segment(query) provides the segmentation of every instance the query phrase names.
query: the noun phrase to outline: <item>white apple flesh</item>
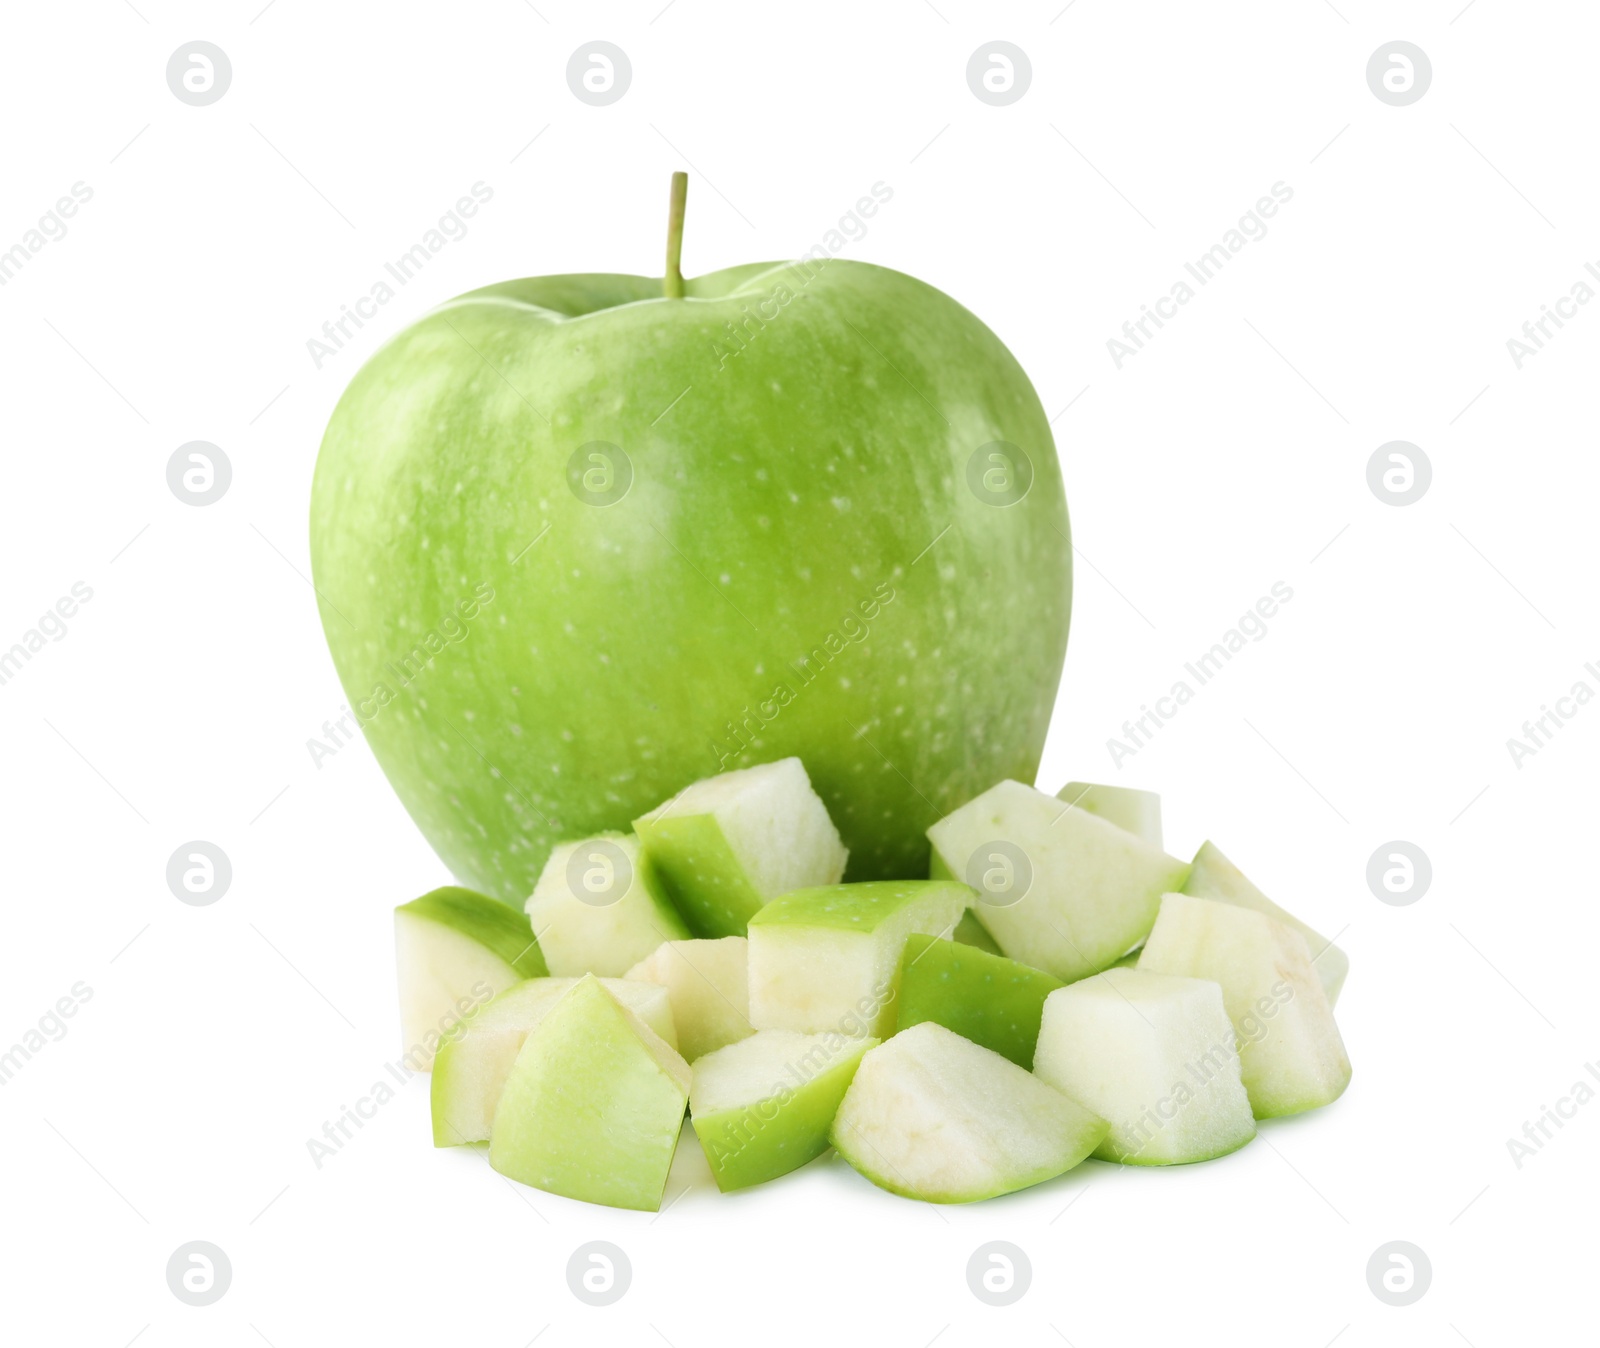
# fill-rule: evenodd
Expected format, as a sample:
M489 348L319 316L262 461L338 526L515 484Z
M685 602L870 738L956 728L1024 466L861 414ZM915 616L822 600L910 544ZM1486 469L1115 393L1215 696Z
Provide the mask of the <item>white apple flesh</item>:
M678 1048L689 1062L750 1036L754 1032L749 1019L747 940L742 937L732 936L719 939L668 941L625 974L626 979L652 983L665 988L671 1000L673 1020L678 1030Z
M972 909L1006 956L1070 982L1105 969L1143 942L1153 923L1163 893L1181 886L1189 866L1113 823L1018 782L1005 780L933 825L927 832L933 846L932 872L968 881L979 889L980 901ZM1002 875L1004 884L991 888L989 876Z
M1021 1067L935 1023L925 1022L902 1032L865 1055L834 1120L830 1139L849 1164L872 1182L898 1195L944 1203L973 1201L1012 1192L1055 1177L1086 1159L1107 1135L1108 1123Z
M1070 782L1057 793L1057 798L1089 813L1097 815L1135 835L1157 848L1163 847L1163 839L1160 797L1157 793L1111 785L1077 782Z
M1132 1164L1163 1165L1209 1160L1238 1149L1255 1136L1255 1124L1242 1080L1234 1030L1225 1008L1220 987L1215 982L1118 967L1052 992L1046 999L1032 1070L1041 1078L1110 1122L1111 1130L1094 1154L1101 1159Z
M1342 1094L1352 1076L1350 1064L1322 984L1313 966L1306 941L1299 931L1266 915L1228 903L1174 893L1163 897L1159 916L1140 956L1138 970L1211 980L1218 983L1239 1043L1242 1079L1256 1119L1298 1113L1330 1103Z
M621 976L665 941L690 937L689 930L668 899L651 860L635 836L611 832L579 841L558 844L553 850L525 907L552 976Z

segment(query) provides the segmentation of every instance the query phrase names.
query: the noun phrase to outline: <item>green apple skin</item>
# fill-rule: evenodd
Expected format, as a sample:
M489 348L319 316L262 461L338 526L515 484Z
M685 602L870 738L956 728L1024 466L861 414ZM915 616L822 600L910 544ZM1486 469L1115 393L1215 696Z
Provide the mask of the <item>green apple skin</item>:
M456 886L446 886L434 890L398 908L396 913L449 928L474 941L509 965L521 979L547 976L548 970L528 919L482 894Z
M492 1168L511 1178L558 1195L621 1208L658 1212L687 1104L691 1070L682 1057L590 975L580 980L527 1036L495 1109L489 1155Z
M1000 778L1034 779L1062 668L1070 612L1071 552L1065 497L1047 418L1026 375L996 336L957 302L914 278L860 262L750 265L687 281L685 299L662 299L660 281L628 276L560 276L504 282L453 300L393 338L356 374L330 419L317 462L311 506L311 554L323 625L341 681L379 763L426 838L461 880L514 905L527 897L553 842L628 825L696 778L797 754L850 849L849 879L925 875L928 825ZM976 451L997 440L1021 447L1033 476L1021 500L999 506L968 485ZM632 484L613 505L588 504L569 482L616 486L622 467L573 456L596 441L623 448Z
M854 1039L828 1035L809 1036L769 1029L697 1062L690 1098L691 1119L720 1191L728 1192L776 1179L810 1162L829 1148L829 1129L864 1054L880 1042L874 1038ZM757 1059L770 1066L761 1090L739 1101L702 1099L704 1079L716 1075L721 1060L730 1056Z
M1009 959L937 937L915 934L907 938L902 957L896 1006L898 1031L931 1020L978 1044L996 1052L1025 1069L1031 1070L1046 997L1065 984L1051 975Z

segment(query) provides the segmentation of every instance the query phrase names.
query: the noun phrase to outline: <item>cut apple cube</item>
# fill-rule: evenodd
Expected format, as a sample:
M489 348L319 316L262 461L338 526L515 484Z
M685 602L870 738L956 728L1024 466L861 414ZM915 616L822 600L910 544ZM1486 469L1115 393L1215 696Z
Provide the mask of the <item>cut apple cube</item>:
M688 940L664 942L654 953L626 972L625 978L658 984L668 991L678 1035L677 1047L689 1062L750 1036L754 1032L749 1020L747 940L733 936L712 940Z
M1213 843L1205 841L1196 854L1189 876L1181 891L1192 896L1217 900L1254 910L1292 927L1304 936L1311 953L1314 968L1323 984L1330 1007L1335 1005L1349 968L1349 959L1343 951L1292 914L1281 908L1257 888Z
M514 1063L495 1112L489 1154L491 1166L511 1179L563 1196L627 1209L658 1211L681 1129L692 1073L681 1056L595 978L588 975L564 995L529 1034Z
M932 872L968 881L980 894L973 911L1007 956L1069 982L1103 970L1141 944L1152 926L1163 893L1181 887L1189 866L1109 821L1015 781L1003 781L932 826L927 832L933 847Z
M465 888L444 886L395 909L396 956L404 1059L413 1070L429 1070L438 1047L452 1026L465 1014L523 979L544 975L548 971L528 919L497 900Z
M1210 980L1218 984L1238 1041L1242 1078L1256 1119L1294 1114L1330 1103L1346 1089L1352 1069L1322 984L1312 964L1306 940L1295 928L1250 909L1219 901L1175 893L1162 897L1160 914L1140 956L1138 970Z
M1243 1085L1234 1029L1225 1009L1220 987L1214 982L1124 968L1109 970L1053 992L1045 1002L1033 1069L1036 1075L1110 1122L1110 1131L1095 1153L1098 1158L1130 1164L1177 1164L1214 1159L1242 1146L1256 1135L1251 1105Z
M974 897L971 889L957 881L882 881L804 889L778 898L761 909L749 923L750 1022L758 1029L784 1029L804 1034L834 1032L852 1036L885 1035L893 1024L895 987L901 950L912 933L949 935Z
M782 1030L766 1030L701 1058L694 1066L690 1097L690 1116L720 1191L726 1192L764 1182L795 1170L825 1151L833 1118L865 1052L881 1041L833 1034L804 1035Z
M558 1002L577 985L579 979L546 977L524 981L505 991L459 1023L437 1053L431 1084L431 1106L434 1146L442 1147L487 1141L491 1138L494 1114L507 1079L528 1036ZM600 984L669 1044L676 1047L675 1026L668 990L651 982L601 978Z
M696 934L708 938L745 934L749 918L769 900L797 889L835 884L842 878L848 853L821 799L814 791L800 759L793 757L700 780L634 822L634 827L660 871L668 894Z
M865 1055L835 1117L830 1139L848 1163L872 1182L898 1195L938 1202L965 1202L997 1196L1036 1184L1067 1171L1089 1156L1106 1136L1109 1123L1008 1059L930 1021L901 1032Z
M663 941L686 938L691 934L669 899L649 855L642 850L637 836L606 832L587 839L559 844L553 850L525 907L551 973L558 976L620 976L654 951Z
M936 937L917 934L907 938L900 967L896 1025L899 1031L930 1020L998 1053L1027 1070L1032 1067L1046 997L1064 985L1055 977L1007 958Z
M1160 797L1157 793L1111 785L1077 782L1070 782L1057 793L1057 798L1089 813L1097 815L1135 835L1157 848L1163 847L1163 839Z

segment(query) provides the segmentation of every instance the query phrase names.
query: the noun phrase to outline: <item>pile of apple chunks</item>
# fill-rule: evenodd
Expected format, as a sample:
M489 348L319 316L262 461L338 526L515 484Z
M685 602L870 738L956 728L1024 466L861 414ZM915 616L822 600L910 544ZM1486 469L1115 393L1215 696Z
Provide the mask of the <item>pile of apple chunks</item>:
M732 1191L786 1175L833 1147L860 1174L892 1193L941 1203L989 1198L1048 1180L1088 1159L1163 1166L1219 1158L1251 1141L1258 1119L1299 1113L1336 1100L1352 1072L1331 1010L1349 965L1343 952L1267 898L1209 841L1188 864L1162 851L1159 798L1147 792L1073 782L1057 796L1005 780L932 826L930 879L842 884L847 851L798 758L702 780L635 822L633 834L607 834L555 847L524 916L469 889L439 889L396 910L403 1029L412 1062L432 1057L431 1109L436 1146L487 1143L491 1166L512 1179L569 1197L626 1208L659 1211L686 1108L720 1190Z

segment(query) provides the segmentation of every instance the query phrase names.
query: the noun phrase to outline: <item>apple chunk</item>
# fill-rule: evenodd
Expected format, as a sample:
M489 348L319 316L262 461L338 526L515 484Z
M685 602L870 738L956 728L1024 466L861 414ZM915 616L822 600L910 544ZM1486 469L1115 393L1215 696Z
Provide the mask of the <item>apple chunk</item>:
M444 1035L465 1011L524 979L544 975L547 970L528 918L494 899L461 887L442 887L395 909L396 953L403 1045L407 1063L417 1070L427 1070Z
M1254 910L1294 928L1305 937L1317 973L1323 984L1330 1007L1335 1004L1349 969L1349 959L1342 950L1299 919L1280 907L1263 893L1211 841L1205 841L1198 851L1182 892L1193 896L1217 900Z
M974 896L968 886L952 881L879 881L800 890L772 901L749 924L750 1023L758 1029L785 1029L801 1033L886 1034L893 1024L896 976L902 948L911 933L950 934Z
M1107 820L1015 781L1003 781L932 826L927 833L933 845L932 872L966 880L980 892L974 912L1006 955L1069 982L1103 970L1142 942L1154 921L1161 895L1182 885L1189 866Z
M804 1165L827 1149L829 1128L864 1053L881 1041L834 1034L805 1035L781 1030L765 1030L704 1057L694 1064L690 1098L691 1119L719 1188L726 1192L774 1179Z
M1110 1122L1111 1130L1094 1154L1101 1159L1132 1164L1164 1165L1208 1160L1236 1150L1255 1136L1255 1122L1242 1080L1235 1035L1219 986L1213 982L1119 967L1053 992L1045 1002L1034 1063L1035 1074Z
M692 1071L679 1054L591 975L565 994L530 1033L517 1056L495 1112L489 1155L491 1166L508 1177L555 1194L616 1207L657 1212L682 1126Z
M1298 931L1264 914L1227 903L1175 893L1163 896L1160 914L1140 957L1138 970L1205 979L1218 983L1239 1043L1242 1078L1256 1119L1293 1114L1328 1104L1343 1093L1352 1073L1349 1060L1304 937Z
M579 979L546 977L527 980L505 991L460 1022L446 1039L435 1060L431 1086L431 1107L434 1145L440 1147L487 1141L491 1137L494 1114L507 1078L529 1034L559 1001L578 984ZM669 1044L676 1047L675 1028L668 990L652 983L602 978L600 984Z
M930 1021L903 1031L865 1055L835 1118L830 1140L850 1165L880 1187L903 1196L938 1202L967 1202L1011 1192L1060 1175L1090 1155L1108 1133L1108 1123L1011 1061Z
M897 998L897 1030L930 1020L998 1053L1025 1069L1031 1069L1046 997L1063 986L1061 981L1037 969L949 940L917 934L907 938L902 957Z
M525 907L552 974L619 976L653 952L664 941L689 937L690 932L666 895L653 864L635 836L609 833L555 846Z
M1163 839L1160 798L1157 793L1111 785L1077 782L1070 782L1057 793L1057 798L1089 813L1097 815L1135 835L1157 848L1163 847Z
M625 978L658 984L668 991L678 1035L678 1048L689 1062L752 1035L749 1017L747 940L734 936L712 940L668 941L626 973Z
M635 828L659 870L668 894L698 936L745 935L748 919L770 899L797 889L838 883L848 855L822 801L812 787L800 759L793 757L700 780L634 822Z

